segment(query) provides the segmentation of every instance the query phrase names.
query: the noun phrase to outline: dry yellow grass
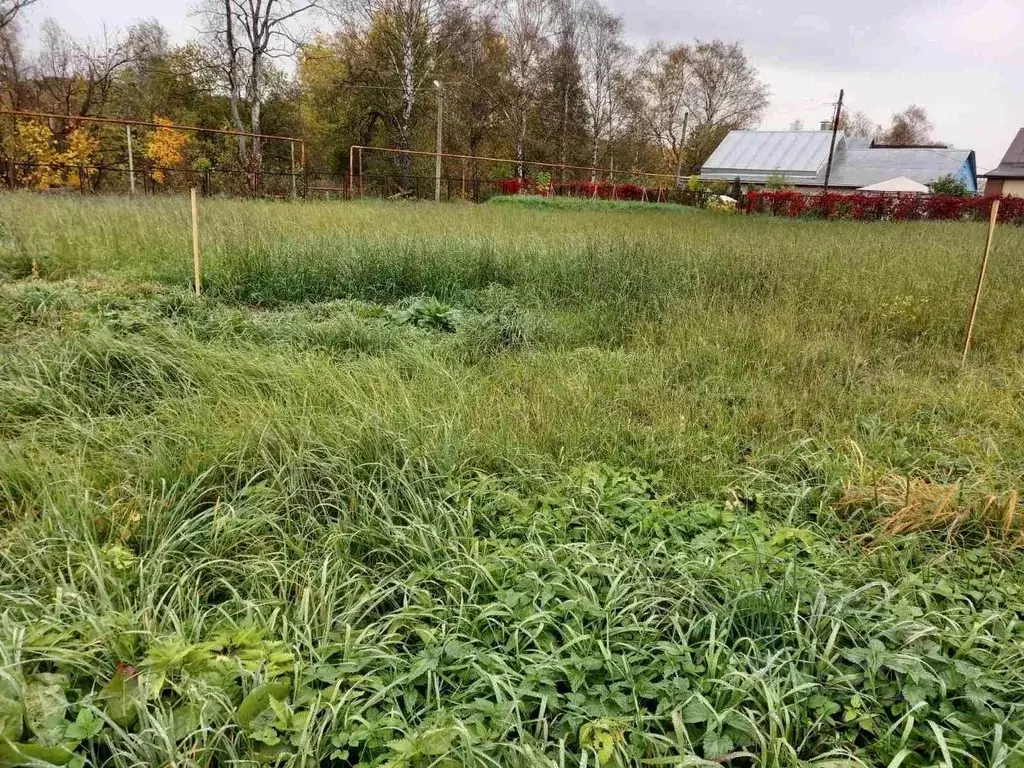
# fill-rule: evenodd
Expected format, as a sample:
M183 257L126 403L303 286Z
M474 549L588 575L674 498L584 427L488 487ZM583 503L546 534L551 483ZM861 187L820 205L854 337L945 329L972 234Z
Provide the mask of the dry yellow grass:
M873 509L883 513L874 530L875 535L890 537L918 533L941 533L950 538L960 535L979 535L986 540L997 539L1014 547L1024 546L1024 513L1021 508L1019 491L1014 490L1006 494L968 492L958 483L944 483L890 473L885 475L870 488L849 483L837 504L840 511L849 512L858 509Z

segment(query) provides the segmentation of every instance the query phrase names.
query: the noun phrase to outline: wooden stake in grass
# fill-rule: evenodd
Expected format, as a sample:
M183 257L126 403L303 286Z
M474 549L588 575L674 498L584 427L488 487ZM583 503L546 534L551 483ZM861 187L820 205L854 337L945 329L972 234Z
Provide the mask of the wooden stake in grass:
M971 347L973 332L979 307L982 290L986 274L1000 207L1000 200L996 199L993 203L991 211L989 229L977 287L967 328L961 368L965 367L967 356Z
M198 225L198 211L197 192L196 188L191 188L191 209L192 231L194 270L194 282L195 292L198 297L202 292L200 261L199 230Z

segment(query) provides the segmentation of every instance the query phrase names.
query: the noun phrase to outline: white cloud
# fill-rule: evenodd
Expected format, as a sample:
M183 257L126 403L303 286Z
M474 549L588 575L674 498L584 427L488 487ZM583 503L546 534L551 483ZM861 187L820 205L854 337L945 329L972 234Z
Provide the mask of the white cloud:
M921 41L941 46L944 51L989 56L995 59L1004 59L1014 54L1020 57L1019 34L1024 22L1024 14L1019 1L1001 0L961 0L906 19L903 26L905 33Z

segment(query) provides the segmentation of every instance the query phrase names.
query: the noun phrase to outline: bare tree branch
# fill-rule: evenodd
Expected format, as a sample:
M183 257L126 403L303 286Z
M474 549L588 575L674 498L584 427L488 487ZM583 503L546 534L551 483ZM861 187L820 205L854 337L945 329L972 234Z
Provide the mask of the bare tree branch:
M499 26L505 38L508 51L508 76L510 83L510 98L505 101L504 112L515 129L515 158L517 162L517 177L522 179L524 175L525 145L527 133L529 112L536 100L540 85L540 69L541 57L546 45L546 36L552 19L550 6L547 0L501 0Z
M601 142L611 138L617 114L616 103L618 81L625 69L631 52L624 39L624 26L621 18L611 14L598 3L592 0L583 7L580 26L580 58L584 97L590 118L591 164L594 168L598 165ZM597 179L592 173L592 182Z
M136 53L132 36L104 28L102 40L95 42L76 42L54 20L46 20L41 27L40 51L32 75L41 105L47 110L82 116L101 112L110 97L117 74L135 59Z
M673 169L678 175L685 143L688 111L686 100L687 90L690 86L690 48L684 45L671 48L657 43L645 52L641 61L638 80L640 95L643 100L644 127L648 137L670 153Z
M215 58L220 61L228 89L232 122L237 130L261 133L263 103L266 97L272 59L294 55L307 37L306 30L292 28L292 24L300 18L324 9L325 0L206 0L206 4L199 9L206 22L206 30ZM247 153L245 137L239 137L239 149L241 161L255 172L260 168L262 157L260 140L253 138ZM248 125L243 120L241 114L243 103L248 104Z
M20 12L38 0L0 0L0 31L2 31L15 21Z

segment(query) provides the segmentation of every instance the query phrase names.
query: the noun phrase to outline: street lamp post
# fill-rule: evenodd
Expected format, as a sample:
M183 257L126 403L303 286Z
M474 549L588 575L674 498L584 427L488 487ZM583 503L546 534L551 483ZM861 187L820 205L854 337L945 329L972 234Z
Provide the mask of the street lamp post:
M435 183L435 202L441 202L442 151L443 133L443 87L440 81L435 80L434 85L437 91L437 127L436 150Z

